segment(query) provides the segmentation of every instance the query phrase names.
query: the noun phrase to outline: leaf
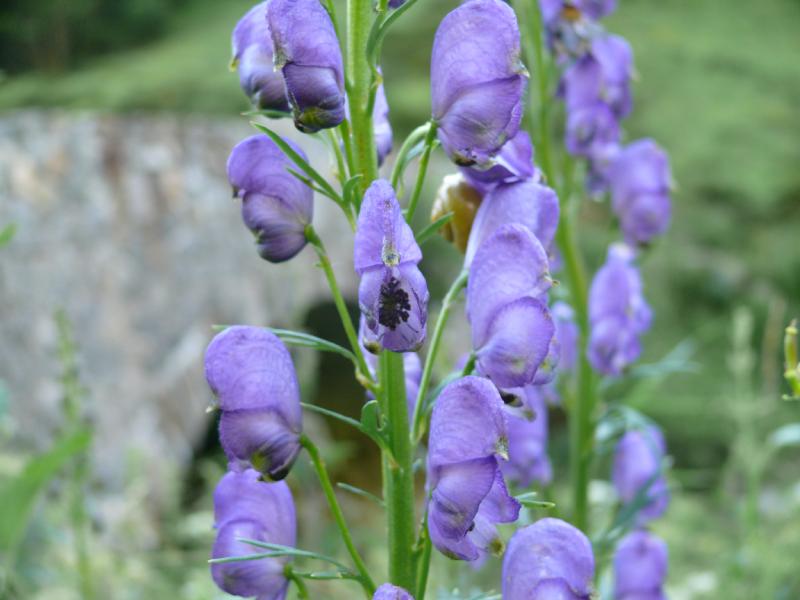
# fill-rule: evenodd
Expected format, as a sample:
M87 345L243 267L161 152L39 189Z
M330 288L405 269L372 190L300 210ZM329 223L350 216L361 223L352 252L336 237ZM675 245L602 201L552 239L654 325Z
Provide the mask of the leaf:
M379 55L383 40L394 22L398 19L418 1L416 0L407 0L405 3L393 11L383 20L378 19L374 23L368 38L366 51L368 59L371 65L376 65L379 61Z
M10 223L3 228L0 232L0 249L6 245L11 242L16 233L16 224Z
M553 502L537 500L534 498L538 495L534 492L529 492L515 497L516 500L526 507L531 508L550 509L555 508L556 504Z
M335 565L346 571L348 570L346 566L334 559L330 557L314 552L302 550L291 547L278 544L274 544L246 538L238 538L236 540L259 548L263 548L275 552L275 557L280 555L310 558L324 561Z
M278 134L262 124L252 122L253 126L270 137L292 161L316 183L324 192L338 204L342 205L342 200L332 186L297 152Z
M346 358L356 365L356 357L352 352L341 346L335 343L313 335L302 332L273 328L267 328L288 344L301 347L307 347L322 351L338 354Z
M363 178L361 174L356 174L345 183L343 187L343 196L345 203L354 206L359 206L360 202L356 202L357 198L359 179Z
M304 408L335 419L348 424L371 437L368 432L365 431L361 423L351 418L334 411L322 407L307 403L301 401L301 406Z
M272 109L261 109L259 110L244 111L241 115L247 117L262 116L273 119L287 118L291 118L292 116L291 112L287 111L283 111Z
M83 428L63 434L48 451L30 459L20 474L4 484L0 490L0 554L12 554L23 536L29 522L37 497L44 488L75 455L87 449L91 440L91 431Z
M367 499L377 504L382 507L385 507L385 503L382 499L375 495L367 491L357 487L339 481L336 485L341 489L349 492L353 494Z
M420 245L424 244L428 239L434 235L447 223L454 217L454 212L448 212L437 219L421 230L416 236L417 243Z

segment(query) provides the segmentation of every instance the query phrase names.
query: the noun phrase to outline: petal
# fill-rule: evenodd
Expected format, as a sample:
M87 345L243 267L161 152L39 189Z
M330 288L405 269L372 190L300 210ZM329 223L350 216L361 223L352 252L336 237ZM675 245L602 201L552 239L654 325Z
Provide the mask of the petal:
M268 409L244 409L246 410L223 411L219 423L219 432L220 442L229 460L247 463L273 480L283 479L288 473L301 449L299 437L301 431L292 427L279 411Z
M287 93L293 112L295 124L299 130L305 133L313 133L325 128L335 127L345 119L345 100L338 79L338 73L330 67L304 66L289 62L282 68Z
M301 251L307 243L305 228L310 221L310 216L298 209L298 205L291 205L279 198L253 193L245 195L242 200L242 217L245 224L256 237L256 243L261 257L272 262L280 262L288 260ZM307 207L310 213L311 202Z
M538 183L541 179L541 174L534 165L533 156L533 148L528 132L520 131L505 144L495 158L495 164L491 168L484 170L468 167L462 167L461 172L466 178L470 185L484 194L488 192L494 184L532 179Z
M481 244L470 267L467 290L467 314L472 328L474 347L480 347L486 341L490 324L500 308L524 296L539 297L549 289L552 283L549 275L547 254L542 246L528 228L518 224L508 224L502 226Z
M498 471L497 460L492 456L485 457L448 464L436 467L436 472L431 475L431 479L437 483L432 489L429 505L429 520L435 521L437 530L448 540L460 541L470 529L481 504L491 489Z
M372 600L414 600L412 596L404 589L394 585L387 583L380 586L375 593Z
M388 181L380 179L371 184L364 196L359 215L354 244L354 262L356 271L360 274L366 269L377 266L392 266L407 262L416 264L422 259L422 253L414 238L413 232L403 217L393 189Z
M378 161L380 166L390 153L393 145L391 124L389 120L389 105L386 96L383 84L380 84L377 89L373 111L373 124L375 143L378 154Z
M651 533L643 530L638 530L630 533L620 541L614 557L615 587L615 597L625 597L629 594L644 593L658 593L663 585L667 574L668 550L664 541Z
M503 560L503 600L531 600L533 590L544 581L553 579L562 581L577 598L588 599L590 594L594 575L594 559L590 542L581 531L560 519L546 518L526 527L519 529L510 540ZM555 584L546 584L545 589L559 589Z
M251 136L240 142L233 148L227 163L227 173L229 182L240 195L249 192L254 192L282 199L289 204L295 206L297 211L307 216L307 222L311 221L311 209L313 201L313 191L286 170L290 168L298 171L298 168L268 136L261 134ZM302 158L307 158L301 148L289 140L284 139Z
M260 480L260 474L251 468L240 472L229 471L220 481L214 491L214 509L215 527L220 528L227 523L236 520L249 520L261 524L270 535L273 542L293 546L296 541L296 518L292 494L285 482L266 483Z
M559 219L559 210L558 199L552 189L529 180L500 185L495 188L485 197L478 210L471 231L465 258L465 265L469 266L482 242L489 237L502 225L508 223L515 223L526 226L536 237L545 249L550 248L554 239Z
M219 588L228 593L240 596L251 597L258 595L273 594L273 598L284 598L288 584L283 572L284 566L288 561L287 557L264 558L266 559L211 564L212 577ZM238 520L229 522L218 531L212 552L212 558L219 558L250 555L260 552L256 547L240 541L236 538L245 538L263 541L270 541L263 527L252 521Z
M671 212L671 203L668 195L664 193L643 193L632 198L623 213L616 213L621 222L621 227L628 242L644 244L666 231L670 224Z
M525 296L508 304L498 310L490 323L484 343L478 344L473 331L473 340L477 353L479 369L500 388L518 387L531 383L547 355L555 329L554 325L545 306L538 300Z
M431 418L428 458L428 471L431 488L436 485L435 468L439 466L498 454L507 445L507 436L503 403L495 387L486 379L475 376L465 376L446 386L435 402Z
M548 416L547 407L543 397L535 386L525 386L525 407L531 415L527 418L509 415L508 420L508 432L509 440L508 447L509 461L501 463L501 469L507 478L525 489L534 481L546 484L552 479L552 470L547 453L548 425Z

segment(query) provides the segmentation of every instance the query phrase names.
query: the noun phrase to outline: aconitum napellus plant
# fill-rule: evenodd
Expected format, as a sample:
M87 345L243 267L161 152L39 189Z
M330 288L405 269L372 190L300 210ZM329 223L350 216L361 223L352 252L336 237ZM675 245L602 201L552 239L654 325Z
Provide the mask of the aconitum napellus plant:
M616 600L664 597L668 549L650 528L667 510L670 496L665 437L657 425L608 390L619 390L640 357L654 316L646 297L645 258L670 223L672 181L667 153L652 139L627 140L623 119L634 110L633 49L622 37L606 31L600 20L616 9L616 0L469 0L456 4L438 25L430 50L430 115L399 144L393 139L391 69L382 65L383 43L397 21L417 18L419 0L346 0L346 16L329 0L266 0L247 11L232 31L232 59L257 132L232 148L226 169L237 207L262 259L278 264L312 251L329 289L347 341L346 347L304 332L245 325L221 326L205 353L205 371L228 469L214 491L215 540L209 561L213 580L226 593L262 600L329 598L326 586L352 586L340 596L381 600L423 600L433 587L458 593L441 562L455 561L481 573L485 596L517 600L589 599L598 595L597 579L613 580ZM382 483L367 491L345 486L380 504L387 535L357 535L344 513L321 450L303 425L309 411L349 424L380 453ZM304 402L291 351L296 346L335 353L349 362L363 392L351 401L355 418ZM310 461L342 543L335 556L320 553L314 537L323 528L296 518L293 470L297 461ZM580 245L577 217L581 203L600 202L615 226L605 261L590 278ZM352 253L333 260L315 226L315 203L332 202L341 210L341 229L351 233ZM443 298L431 298L428 279L434 259L425 242L438 232L453 245L440 246L461 264ZM570 468L562 470L548 455L549 425L566 420ZM612 480L618 503L589 508L589 481L603 476ZM328 164L313 164L307 153L311 135L325 142L332 157ZM361 542L369 537L386 540L386 559L378 562ZM451 339L458 365L443 371L443 348ZM449 174L430 184L430 161L449 166ZM345 289L338 283L345 268L357 277L357 290ZM274 131L273 119L290 119L294 127ZM611 473L600 471L600 454L611 456ZM431 206L429 224L420 218L425 203ZM463 335L445 336L446 329L461 326Z

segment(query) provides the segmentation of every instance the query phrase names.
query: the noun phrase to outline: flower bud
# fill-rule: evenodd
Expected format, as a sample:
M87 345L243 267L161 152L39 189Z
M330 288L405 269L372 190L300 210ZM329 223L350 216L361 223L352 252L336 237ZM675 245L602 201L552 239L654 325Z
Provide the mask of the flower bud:
M642 525L661 516L665 511L669 503L670 495L667 483L662 471L662 465L666 449L663 434L657 426L651 426L645 429L628 431L620 438L614 453L612 476L613 483L622 502L628 504L634 501L640 493L644 492L647 502L637 515L637 524Z
M474 219L482 198L476 189L469 184L462 174L451 174L445 176L437 192L433 205L431 215L432 223L451 211L453 214L452 218L439 229L439 233L449 242L453 243L463 254L466 250L467 244Z
M668 559L668 550L665 542L653 534L643 530L638 530L630 533L619 542L614 558L615 588L614 597L618 600L665 600L663 585L667 575Z
M467 291L467 315L471 326L473 347L476 353L478 370L500 388L520 387L532 383L539 369L550 351L555 328L546 306L541 298L553 283L549 276L547 256L541 245L528 228L515 224L509 224L501 227L480 246L470 267Z
M338 40L330 17L318 0L270 0L267 10L267 16L275 51L275 65L282 70L286 86L287 94L294 116L295 125L301 132L312 133L322 129L337 126L345 118L345 100L342 56Z
M228 178L236 196L242 200L241 212L244 223L255 236L259 255L270 262L282 262L294 257L306 244L305 228L313 219L313 191L286 169L298 168L267 135L254 135L235 145L228 160L227 167ZM287 140L301 156L306 157L301 149Z
M220 481L214 493L215 526L217 534L211 558L241 557L258 553L257 547L238 540L242 538L294 547L296 540L296 515L291 493L285 482L268 483L260 481L258 472L250 469L239 472L228 472ZM211 564L211 573L215 582L224 592L238 596L266 598L281 600L285 599L288 583L283 570L290 559L287 555L254 560Z
M221 412L219 431L221 443L233 468L239 470L250 465L274 481L287 476L300 450L300 435L302 431L302 417L298 382L291 356L281 341L268 329L246 326L232 326L219 333L210 343L205 356L206 380L217 398Z
M518 24L513 10L501 0L470 0L449 13L441 22L435 36L431 60L432 114L438 125L438 137L449 157L458 165L487 167L491 166L493 156L499 152L503 145L517 134L522 116L524 92L527 80L527 72L520 60L520 45Z
M434 405L431 421L427 462L427 485L430 492L428 508L428 524L431 541L438 550L450 558L472 561L478 560L487 552L499 553L503 547L494 525L517 520L520 504L508 494L497 459L507 455L507 434L503 403L496 389L485 379L474 376L466 376L448 385L442 392Z
M373 600L414 600L414 598L404 589L388 583L385 583L378 588L373 596Z
M507 480L516 484L521 488L529 488L533 482L548 484L552 478L552 469L547 452L548 428L548 418L547 407L543 393L538 386L529 385L519 392L523 399L522 410L517 414L509 414L507 418L508 444L508 462L501 463L502 472Z
M285 111L289 110L283 78L280 72L275 70L273 63L273 44L267 21L267 2L261 2L249 10L237 24L232 33L232 68L236 68L239 75L241 88L258 108Z
M473 167L462 167L461 171L470 185L484 195L495 185L501 183L507 183L531 179L538 183L542 178L540 171L535 167L533 157L533 149L528 132L520 131L507 142L496 156L494 160L494 165L484 171Z
M607 261L597 272L592 283L589 296L589 315L591 330L588 347L588 358L593 368L603 374L616 376L637 359L641 351L639 336L650 328L653 314L643 295L641 277L634 263L634 253L628 246L616 244L609 248Z
M611 189L612 208L619 219L626 240L633 244L643 244L649 242L652 238L665 232L669 225L671 214L670 192L671 176L668 158L665 152L651 139L643 139L632 143L622 149L616 156L610 166L608 177Z
M394 192L390 184L384 180L375 180L364 195L358 220L354 244L354 268L361 278L359 289L359 305L367 327L379 347L395 352L409 352L417 350L425 338L429 294L425 279L417 266L423 256L411 229L404 219Z
M589 600L592 595L592 584L595 566L591 544L588 539L580 530L561 520L553 518L545 518L518 530L510 540L503 560L502 581L502 595L504 600Z
M548 253L552 246L559 220L559 207L557 197L553 189L530 180L501 184L492 189L484 198L476 214L467 247L465 258L465 267L470 265L480 245L502 225L508 223L516 223L527 227Z

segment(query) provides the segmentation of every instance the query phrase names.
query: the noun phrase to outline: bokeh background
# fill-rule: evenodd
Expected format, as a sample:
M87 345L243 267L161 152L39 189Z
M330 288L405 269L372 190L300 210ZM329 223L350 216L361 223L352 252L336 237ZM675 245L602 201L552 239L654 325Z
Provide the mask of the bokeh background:
M233 143L251 133L236 76L228 71L230 30L252 3L240 0L5 0L0 9L0 228L7 238L0 259L0 598L220 598L204 565L213 537L210 492L224 468L201 370L202 353L216 322L298 327L337 341L343 336L309 251L288 265L271 266L257 258L224 178L224 162ZM800 424L800 404L783 401L781 338L789 319L800 314L800 4L795 0L620 0L618 12L605 21L607 28L628 38L636 54L635 110L625 125L628 138L653 137L669 151L677 184L673 226L643 257L645 289L656 315L637 377L604 388L606 399L624 398L664 426L672 460L673 505L654 528L670 543L670 598L800 599ZM397 25L384 46L384 71L396 142L428 116L428 59L435 25L455 1L422 0ZM323 447L335 479L375 491L380 487L376 451L345 428L311 417L306 425ZM356 415L363 400L346 363L302 351L295 354L306 400ZM341 551L309 467L302 458L290 482L299 503L301 546L337 555ZM497 588L497 560L478 574L434 558L435 598L468 597L477 589ZM340 492L357 539L374 565L383 569L381 514L368 501ZM337 271L352 300L354 285L344 221L319 199L315 221L332 247ZM600 264L613 233L606 206L587 204L582 214L581 241L592 269ZM425 249L424 269L438 299L457 268L458 258L446 244L434 240ZM564 416L554 412L551 451L558 480L567 474ZM463 319L447 340L441 372L463 351ZM352 598L358 592L345 583L313 587L317 598ZM423 201L429 204L440 178L452 168L438 156ZM598 479L591 492L600 509L610 503L608 486ZM327 165L322 145L304 141L318 169ZM549 493L568 507L568 490L557 483ZM296 136L286 123L278 130Z

